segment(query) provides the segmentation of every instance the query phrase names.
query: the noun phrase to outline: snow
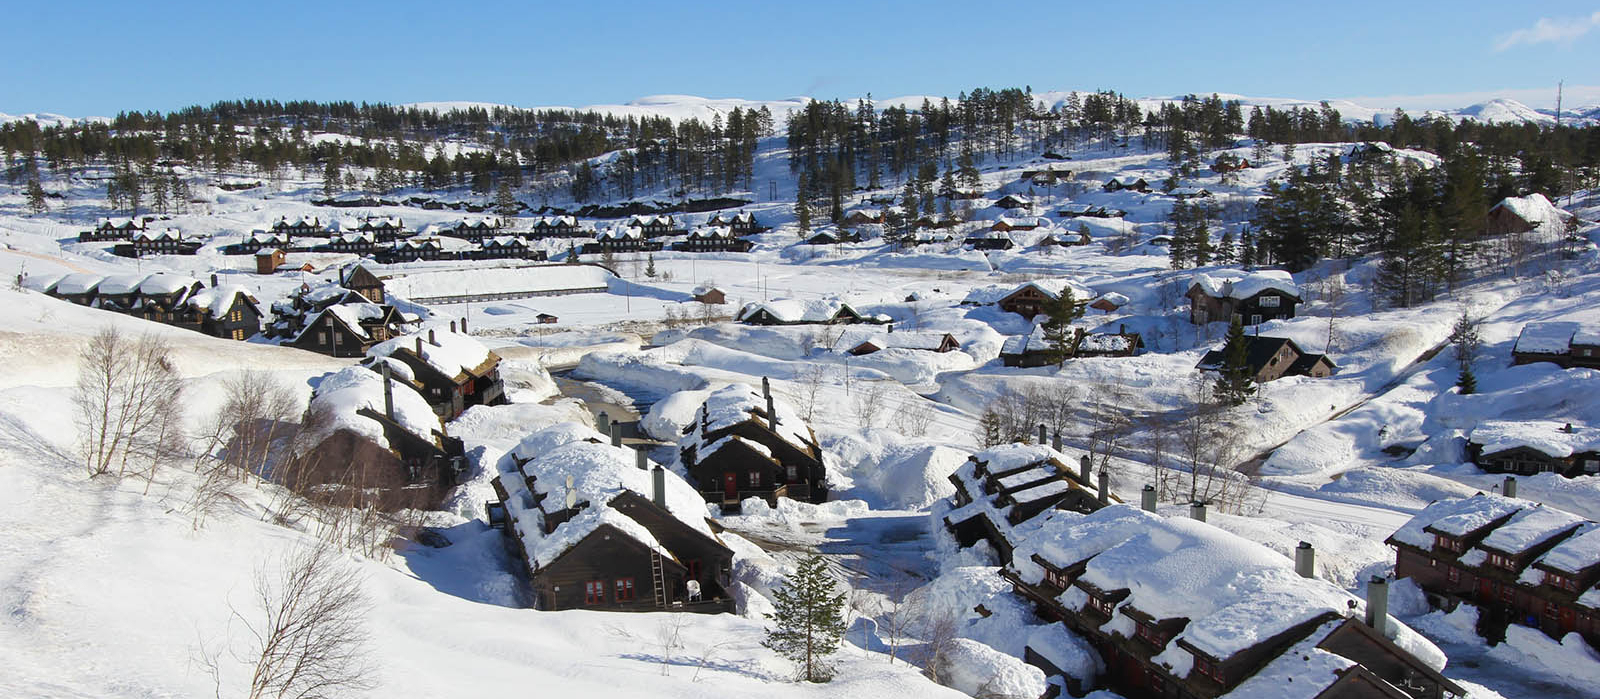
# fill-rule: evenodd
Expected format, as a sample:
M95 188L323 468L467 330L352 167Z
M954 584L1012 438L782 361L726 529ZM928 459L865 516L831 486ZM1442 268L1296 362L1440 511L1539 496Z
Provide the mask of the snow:
M1537 559L1534 566L1540 566L1575 575L1600 563L1600 524L1587 521L1573 535L1563 540Z
M474 267L469 275L457 270L403 272L397 269L394 276L384 278L386 293L417 301L452 297L509 294L535 295L583 291L604 290L617 277L599 266L558 264L514 267Z
M1432 529L1453 537L1459 537L1479 530L1500 518L1513 513L1525 507L1527 503L1493 495L1479 494L1472 497L1440 501L1430 505L1420 513L1411 519L1391 536L1397 541L1430 551L1434 544L1434 534L1425 530Z
M945 652L945 669L949 686L971 696L1036 697L1042 696L1046 689L1044 672L1012 656L1001 653L981 643L963 638L953 639Z
M1251 298L1264 291L1271 290L1278 291L1297 300L1301 298L1301 291L1288 272L1277 270L1260 270L1246 274L1230 273L1200 273L1193 275L1192 284L1199 286L1206 295L1216 298L1229 298L1244 300Z
M193 295L188 301L191 306L198 310L208 313L213 320L220 320L225 318L237 299L242 295L247 301L251 298L250 293L243 285L226 285L203 290Z
M1470 439L1472 443L1481 445L1484 454L1492 454L1511 449L1522 447L1530 448L1556 458L1566 458L1578 453L1600 451L1600 428L1543 420L1524 421L1488 421L1471 430Z
M324 376L316 383L311 402L324 411L329 421L320 431L304 441L303 448L312 448L339 430L348 430L386 448L390 446L382 423L357 413L364 408L381 415L385 409L383 377L365 367L351 366ZM439 419L425 399L403 382L391 381L390 386L394 408L393 419L400 427L429 443L436 443L435 433L442 431Z
M1551 321L1526 324L1517 339L1514 352L1522 353L1564 355L1569 352L1571 341L1575 334L1580 331L1580 323L1565 321Z
M1551 539L1571 532L1584 522L1581 518L1554 508L1540 507L1528 507L1517 512L1505 523L1498 526L1478 544L1482 547L1514 555L1522 553Z
M845 303L837 299L775 299L770 301L754 302L745 305L735 317L742 320L764 309L780 323L825 323L836 317L840 311L848 307Z
M402 348L416 355L417 347L421 348L420 358L443 375L452 379L467 373L474 373L494 356L489 349L473 337L444 328L426 328L410 334L398 336L374 346L368 350L367 357L388 357Z
M198 283L195 279L181 275L157 273L149 276L138 285L139 293L149 295L163 295L175 293L189 288Z

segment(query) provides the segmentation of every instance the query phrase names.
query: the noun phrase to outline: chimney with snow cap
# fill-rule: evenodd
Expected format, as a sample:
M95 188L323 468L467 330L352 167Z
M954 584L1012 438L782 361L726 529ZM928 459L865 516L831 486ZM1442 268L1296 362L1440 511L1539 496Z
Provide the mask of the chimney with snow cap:
M1388 608L1387 578L1381 576L1373 576L1369 581L1367 589L1366 624L1381 635L1386 635Z
M1300 541L1295 551L1294 562L1296 573L1302 578L1315 578L1315 554L1313 546L1309 542Z
M437 345L435 333L434 329L430 328L428 332L428 343Z
M1155 512L1157 507L1157 494L1155 486L1146 484L1141 491L1141 509L1147 512Z
M1190 505L1190 515L1192 519L1204 523L1207 519L1207 507L1206 503L1199 501L1193 501Z
M1517 479L1513 476L1506 476L1503 482L1502 493L1506 498L1517 498Z

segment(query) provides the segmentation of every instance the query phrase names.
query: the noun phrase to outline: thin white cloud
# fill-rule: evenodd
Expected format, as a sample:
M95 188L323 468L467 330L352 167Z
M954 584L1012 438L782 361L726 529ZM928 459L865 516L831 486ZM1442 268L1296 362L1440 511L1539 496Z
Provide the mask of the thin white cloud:
M1596 12L1586 17L1565 18L1561 19L1541 18L1531 27L1519 29L1503 36L1496 42L1495 51L1503 51L1521 45L1534 45L1546 43L1569 45L1595 28L1600 25L1600 12Z

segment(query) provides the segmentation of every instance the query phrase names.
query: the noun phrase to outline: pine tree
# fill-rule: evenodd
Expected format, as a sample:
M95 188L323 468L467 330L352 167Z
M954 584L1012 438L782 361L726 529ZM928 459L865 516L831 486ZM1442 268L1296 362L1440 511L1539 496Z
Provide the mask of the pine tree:
M31 213L40 214L48 211L48 206L45 192L37 179L30 179L26 186L26 193L28 204L28 208Z
M1060 363L1074 355L1076 350L1073 322L1083 315L1083 307L1079 305L1071 288L1064 286L1060 294L1044 303L1040 312L1047 317L1040 324L1042 336L1049 346L1049 354L1053 363Z
M1240 405L1250 398L1257 390L1248 360L1249 341L1245 333L1240 319L1236 318L1231 323L1224 345L1222 361L1214 392L1220 401L1228 405Z
M645 272L646 277L652 279L657 276L657 271L654 260L653 253L647 254L647 262Z
M327 197L331 197L337 194L341 191L341 180L340 165L337 156L330 156L327 160L324 170L323 177L323 194Z
M797 183L797 194L794 209L800 237L806 237L812 226L812 216L810 204L807 178L802 174Z
M827 574L826 563L822 556L812 555L800 562L795 573L784 581L784 586L772 594L775 611L765 616L775 625L768 629L763 645L795 663L802 677L809 682L826 682L832 678L832 668L825 658L837 651L845 626L843 611L845 596L842 592L835 592L836 582Z
M509 181L503 177L499 182L496 189L496 212L502 216L514 216L518 211L520 206L511 189Z
M580 262L579 253L575 246L575 243L569 242L569 249L567 257L565 261L569 264L576 264Z
M1462 313L1453 326L1449 339L1452 346L1454 358L1458 361L1459 372L1457 384L1462 394L1470 394L1476 391L1476 378L1471 366L1478 354L1482 339L1478 328L1479 322L1472 319L1464 306Z

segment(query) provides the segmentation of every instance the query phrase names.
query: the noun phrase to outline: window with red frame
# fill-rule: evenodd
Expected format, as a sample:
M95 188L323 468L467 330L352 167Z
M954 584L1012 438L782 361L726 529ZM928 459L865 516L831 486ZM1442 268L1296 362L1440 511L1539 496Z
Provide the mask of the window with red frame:
M1514 564L1511 557L1503 554L1493 553L1489 553L1487 559L1488 564L1493 566L1508 570L1514 570Z
M1223 673L1219 663L1217 663L1207 658L1195 656L1195 667L1201 674L1218 682L1224 682Z
M615 591L615 600L619 602L628 601L635 599L635 594L634 579L630 577L628 578L619 578L614 581Z
M1504 602L1510 603L1514 601L1515 591L1514 586L1507 584L1500 586L1500 599Z
M1149 643L1158 648L1166 645L1168 638L1155 624L1147 623L1139 623L1137 626L1136 635L1141 639Z
M1460 569L1451 566L1447 571L1447 578L1450 583L1460 583L1461 573Z
M1441 549L1457 552L1462 551L1462 544L1450 537L1440 534L1435 534L1435 547Z
M1098 612L1103 615L1110 616L1113 612L1114 606L1112 602L1095 597L1090 597L1090 605Z
M605 586L603 581L589 581L585 583L585 604L599 604L604 602L605 596Z

